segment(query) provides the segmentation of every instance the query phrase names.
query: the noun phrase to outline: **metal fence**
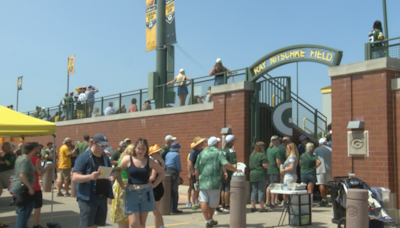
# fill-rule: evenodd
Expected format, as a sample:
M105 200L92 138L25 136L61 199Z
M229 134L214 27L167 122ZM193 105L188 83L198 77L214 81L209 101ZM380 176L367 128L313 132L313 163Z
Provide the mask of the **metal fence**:
M393 38L380 41L366 43L365 46L365 60L375 59L378 58L385 57L396 58L400 58L400 37L397 37ZM376 46L379 45L382 44L382 46Z

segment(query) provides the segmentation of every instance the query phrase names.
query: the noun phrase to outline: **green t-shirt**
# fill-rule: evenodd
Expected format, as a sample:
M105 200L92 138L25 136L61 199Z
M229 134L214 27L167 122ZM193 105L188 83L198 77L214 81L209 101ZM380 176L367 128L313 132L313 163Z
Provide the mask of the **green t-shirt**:
M315 169L312 168L316 166L316 162L318 159L318 157L313 154L309 153L310 152L305 152L300 156L301 166L300 172L301 174L305 174L315 172Z
M122 179L128 179L127 174L127 169L125 169L120 175ZM117 167L118 167L122 161L122 159L118 162Z
M13 180L11 186L13 190L19 190L21 186L22 183L20 179L19 174L21 173L25 174L32 188L34 187L34 183L35 177L34 173L35 171L34 167L29 157L22 155L17 160L15 164L15 171Z
M287 159L286 152L286 146L284 144L280 144L278 147L280 152L280 159L282 165L286 160Z
M162 148L164 152L161 154L161 156L164 160L165 161L166 154L169 152L170 148L168 146L164 145Z
M52 154L49 149L45 149L43 154L44 158L44 162L47 163L49 161L53 162L51 161L53 161L52 156L50 156ZM48 159L49 155L51 158L52 159Z
M279 148L275 146L271 147L273 148L268 148L266 154L267 158L269 162L269 167L267 170L267 174L280 174L280 172L276 162L276 159L281 159L280 152Z
M63 100L65 104L64 106L63 104L63 108L73 109L73 98L70 96L66 96L68 97L64 97Z
M383 37L383 33L378 29L376 29L372 32L372 36L373 40L370 41L373 42L380 41L380 39L378 38ZM377 43L373 44L373 47L381 47L382 45L382 43Z
M235 165L237 163L236 158L236 154L234 150L230 148L224 148L222 151L224 156L229 163L233 165ZM223 176L222 174L222 182L224 183L228 183L232 180L231 179L233 173L234 172L227 170L228 177L226 181Z
M5 153L3 157L0 157L0 161L2 161L6 164L0 164L0 172L8 170L10 170L14 169L15 161L15 154L11 151L6 153Z
M119 150L116 150L111 154L110 161L118 161L120 157L121 153Z
M216 148L211 146L201 152L198 156L194 168L199 171L199 188L209 190L220 190L222 186L222 181L221 183L222 175L222 166L228 163L224 156L222 152Z
M250 182L258 182L266 180L266 178L267 170L261 165L263 164L267 164L268 162L268 160L264 152L258 152L256 153L251 153L249 161L250 173Z
M80 142L78 145L75 149L75 151L78 155L84 153L85 151L89 146L89 144L88 143L84 141L85 142Z

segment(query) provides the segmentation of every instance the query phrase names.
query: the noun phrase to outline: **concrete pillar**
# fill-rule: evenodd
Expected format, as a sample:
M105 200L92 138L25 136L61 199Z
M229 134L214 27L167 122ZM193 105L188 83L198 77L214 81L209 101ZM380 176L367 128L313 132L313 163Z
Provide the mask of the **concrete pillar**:
M368 227L369 225L369 219L368 215L369 215L368 195L368 191L363 189L349 189L347 193L346 217L346 227Z
M160 201L160 213L163 215L170 215L171 205L171 175L169 174L165 174L165 176L162 182L164 190L164 194Z
M71 180L71 197L77 198L76 197L76 183L72 181L72 179ZM72 177L73 171L73 169L71 169L71 177Z
M43 190L43 192L51 192L52 190L51 191L52 181L52 176L54 171L53 169L49 169L43 176L42 178L43 182L42 188ZM49 164L45 164L45 168L49 165ZM51 164L53 163L49 163Z
M246 227L246 197L244 197L246 194L246 178L243 174L243 176L232 176L231 184L230 209L230 228L241 228Z

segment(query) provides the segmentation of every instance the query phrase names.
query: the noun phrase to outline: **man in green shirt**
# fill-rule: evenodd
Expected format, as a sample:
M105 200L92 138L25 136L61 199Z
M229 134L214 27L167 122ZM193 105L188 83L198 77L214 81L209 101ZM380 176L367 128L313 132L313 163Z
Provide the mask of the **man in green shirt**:
M280 151L278 147L280 144L278 137L278 136L275 135L271 137L271 139L272 147L268 148L266 155L270 165L268 169L267 170L267 197L266 202L269 207L274 208L275 206L275 200L277 196L276 194L271 194L270 191L270 185L275 183L279 183L280 181L280 172L281 156Z
M11 145L8 141L2 144L2 149L4 153L3 157L0 157L0 196L1 196L3 189L8 187L8 183L10 176L14 175L15 156L13 152L11 150Z
M169 152L171 145L176 139L176 137L174 137L171 135L167 135L165 138L165 144L162 148L164 152L161 155L161 156L164 160L165 161L166 154Z
M200 192L201 210L202 208L203 215L206 221L206 227L212 227L218 224L218 222L213 220L212 216L213 216L216 207L218 206L220 198L220 190L222 186L221 180L222 178L222 168L229 170L233 172L241 172L241 171L232 166L226 159L221 151L217 149L220 139L215 137L210 137L208 140L208 147L199 154L194 168L195 168L196 183L199 184ZM227 178L227 174L225 174L224 178Z
M76 153L76 155L80 155L80 154L84 153L89 146L89 137L90 139L89 135L85 134L83 138L84 138L84 141L79 143L76 148L75 147L74 153Z
M48 142L47 145L47 149L45 149L43 153L44 161L45 165L48 161L52 162L53 160L52 146L53 144L52 142Z
M222 206L221 210L224 212L229 212L230 210L229 206L230 202L230 185L231 177L233 173L232 171L228 171L224 169L223 168L224 174L224 176L226 172L228 176L225 180L225 178L222 179L221 200ZM226 141L225 147L222 151L226 159L232 166L236 168L236 162L237 164L236 158L236 154L234 150L233 151L233 147L236 141L236 138L232 135L227 135L225 138L225 143Z
M114 151L111 155L110 159L111 165L117 166L116 165L118 164L120 157L121 153L123 153L126 148L126 143L123 141L122 140L119 144L119 145L118 149Z

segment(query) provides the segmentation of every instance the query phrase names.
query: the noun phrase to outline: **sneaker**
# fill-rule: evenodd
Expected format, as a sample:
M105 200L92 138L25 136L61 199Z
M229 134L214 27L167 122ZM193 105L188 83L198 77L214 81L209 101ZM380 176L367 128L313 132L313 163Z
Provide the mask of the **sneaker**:
M259 212L265 212L269 211L265 208L261 208L260 210L259 208Z
M216 208L214 213L215 215L222 214L223 214L223 212L220 208Z
M214 226L218 225L218 221L213 219L210 224L214 225Z
M278 199L275 200L275 205L277 205L281 204L281 201Z
M272 209L273 209L277 206L275 204L271 204L268 206Z
M63 196L65 195L61 193L57 193L58 198L59 197Z
M320 207L324 207L327 206L327 202L325 201L321 201L319 204Z
M229 213L230 211L229 207L225 208L223 208L222 211L226 213Z
M174 210L176 211L173 211L170 213L179 214L184 212L180 210Z
M206 222L206 228L213 227L214 227L213 222L213 221L209 222Z
M257 209L252 207L250 211L251 212L255 212L256 210Z
M191 202L187 202L186 205L186 207L192 207L192 206Z
M200 202L199 201L195 201L195 204L198 208L200 206Z
M68 197L72 196L69 194L71 193L67 193L63 196Z
M191 206L192 211L193 210L197 210L198 209L197 206L193 205L194 206Z

